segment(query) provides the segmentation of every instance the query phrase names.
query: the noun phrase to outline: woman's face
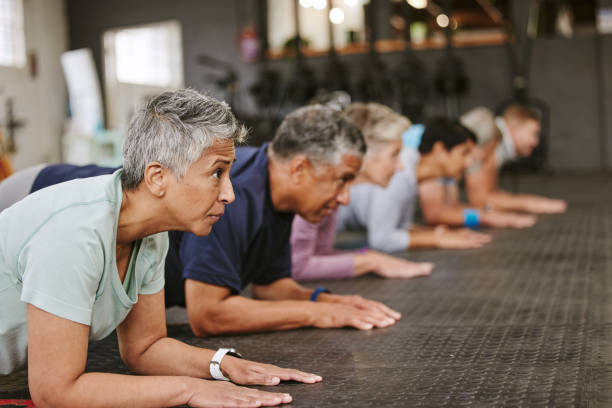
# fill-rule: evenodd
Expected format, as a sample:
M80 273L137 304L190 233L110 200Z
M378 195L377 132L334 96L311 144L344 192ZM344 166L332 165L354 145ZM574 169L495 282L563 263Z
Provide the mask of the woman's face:
M402 146L400 140L381 143L374 146L368 146L372 151L366 155L362 170L363 176L373 183L384 187L386 187L395 171L402 169L401 161L399 155Z
M214 224L223 216L225 205L233 202L235 198L230 178L230 170L235 158L234 142L230 140L216 140L212 146L205 150L200 158L191 164L183 178L179 180L173 179L168 188L166 196L167 206L171 216L180 227L180 230L189 231L199 236L204 236L209 234Z

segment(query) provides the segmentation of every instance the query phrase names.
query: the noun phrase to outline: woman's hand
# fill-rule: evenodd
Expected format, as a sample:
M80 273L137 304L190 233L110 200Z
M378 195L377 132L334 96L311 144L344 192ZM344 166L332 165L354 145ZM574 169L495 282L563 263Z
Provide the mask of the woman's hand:
M226 407L249 407L272 406L280 405L282 403L289 403L293 400L289 394L281 393L272 393L235 385L229 382L223 381L215 381L187 378L187 387L190 394L187 405L191 407L205 407L209 408Z
M434 264L429 262L411 262L404 259L385 254L375 251L369 251L361 256L371 256L374 265L373 272L380 276L387 278L409 278L429 276L434 268Z
M442 225L435 228L436 243L438 248L455 249L466 249L479 248L490 242L492 238L489 234L485 234L466 229L450 230Z
M227 355L221 361L221 371L236 384L265 385L271 386L277 385L282 381L293 381L311 384L322 381L322 377L317 375L292 369L281 368L273 365L254 362Z

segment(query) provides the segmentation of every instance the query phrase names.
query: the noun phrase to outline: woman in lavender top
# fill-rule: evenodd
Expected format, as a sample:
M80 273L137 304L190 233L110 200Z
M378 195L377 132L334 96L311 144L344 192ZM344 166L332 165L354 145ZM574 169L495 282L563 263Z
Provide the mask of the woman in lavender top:
M333 279L349 278L372 272L387 278L408 278L430 275L434 264L411 262L375 251L366 249L355 252L335 251L333 247L336 232L337 208L330 214L319 224L311 224L297 215L293 221L291 238L292 260L292 277L298 280ZM396 170L401 168L399 157L402 133L410 127L410 122L407 118L396 113L386 106L374 103L353 103L344 112L361 130L367 143L368 151L364 159L361 173L354 183L368 183L385 187Z

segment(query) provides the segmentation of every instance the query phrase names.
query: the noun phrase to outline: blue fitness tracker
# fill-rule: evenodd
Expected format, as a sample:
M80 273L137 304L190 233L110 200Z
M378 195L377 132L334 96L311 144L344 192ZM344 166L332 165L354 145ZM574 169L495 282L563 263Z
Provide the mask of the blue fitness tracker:
M468 228L475 229L477 229L480 225L481 220L480 219L480 211L475 209L464 209L463 212L464 226Z
M319 295L324 292L326 293L330 293L331 292L327 289L323 287L320 287L315 289L310 298L310 301L316 302Z

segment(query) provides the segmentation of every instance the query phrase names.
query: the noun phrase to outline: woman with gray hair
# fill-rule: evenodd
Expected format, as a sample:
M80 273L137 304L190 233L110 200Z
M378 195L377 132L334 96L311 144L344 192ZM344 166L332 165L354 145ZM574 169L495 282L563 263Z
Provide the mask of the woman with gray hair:
M319 376L243 360L232 349L208 350L193 347L167 337L164 310L164 261L168 247L168 230L183 230L206 236L223 213L225 205L235 201L229 174L235 156L234 145L244 139L246 131L236 120L227 105L192 90L180 90L162 94L149 102L131 121L123 148L124 167L109 175L61 183L33 193L0 213L0 374L8 374L28 365L30 392L37 406L113 407L137 406L269 406L292 401L288 394L270 393L202 379L225 379L241 384L276 385L283 379L312 383L322 380ZM116 329L122 359L138 376L84 372L89 341L102 339Z

